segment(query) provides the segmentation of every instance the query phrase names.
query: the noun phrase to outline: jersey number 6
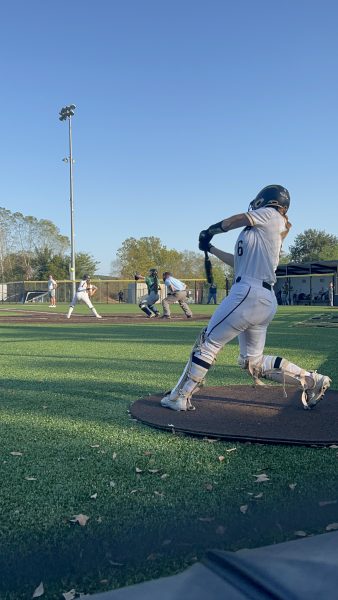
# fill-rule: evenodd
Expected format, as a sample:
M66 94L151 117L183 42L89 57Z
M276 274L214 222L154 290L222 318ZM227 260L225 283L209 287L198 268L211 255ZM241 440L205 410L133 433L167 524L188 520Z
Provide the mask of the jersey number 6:
M242 256L243 254L243 242L244 241L240 240L238 242L237 248L237 252L238 256Z

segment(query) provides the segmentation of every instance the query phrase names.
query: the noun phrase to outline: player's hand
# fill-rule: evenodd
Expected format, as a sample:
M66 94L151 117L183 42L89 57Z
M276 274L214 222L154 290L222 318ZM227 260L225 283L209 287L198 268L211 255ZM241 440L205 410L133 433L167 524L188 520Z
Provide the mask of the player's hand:
M203 251L209 251L211 246L210 242L213 236L208 230L202 230L199 235L199 249Z
M139 280L141 277L141 275L140 274L136 272L135 274L134 272L134 277L135 281Z

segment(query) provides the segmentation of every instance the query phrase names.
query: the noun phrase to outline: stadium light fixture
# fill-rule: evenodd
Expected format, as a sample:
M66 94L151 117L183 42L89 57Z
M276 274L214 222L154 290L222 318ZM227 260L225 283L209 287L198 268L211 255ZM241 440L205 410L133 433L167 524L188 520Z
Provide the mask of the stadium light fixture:
M75 281L75 263L74 220L74 210L73 187L73 166L74 162L72 152L72 117L74 116L76 107L73 103L62 108L59 112L59 121L68 121L69 139L69 157L63 159L64 163L69 163L69 174L70 196L70 211L71 241L71 254L70 277L72 284L72 294L75 295L76 288Z

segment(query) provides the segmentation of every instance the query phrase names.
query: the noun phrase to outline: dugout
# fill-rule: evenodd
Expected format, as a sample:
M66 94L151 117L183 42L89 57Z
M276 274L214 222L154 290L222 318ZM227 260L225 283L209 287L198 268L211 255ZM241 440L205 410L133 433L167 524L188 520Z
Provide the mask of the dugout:
M276 271L277 281L274 288L277 299L280 304L285 304L292 305L296 304L319 305L325 306L329 305L328 291L329 283L332 282L334 291L334 306L338 306L338 260L336 261L315 261L307 263L294 263L280 264Z

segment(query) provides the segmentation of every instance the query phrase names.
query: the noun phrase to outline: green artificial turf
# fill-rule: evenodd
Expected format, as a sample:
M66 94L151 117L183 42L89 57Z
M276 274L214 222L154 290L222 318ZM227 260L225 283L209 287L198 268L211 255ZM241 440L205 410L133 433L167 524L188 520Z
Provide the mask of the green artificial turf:
M0 599L21 600L31 597L34 589L43 581L46 599L62 599L62 593L74 588L79 592L93 593L177 572L201 558L208 547L233 550L295 539L298 530L311 534L324 532L327 525L338 521L338 449L213 442L153 430L131 420L127 411L131 402L141 396L166 390L176 381L188 356L192 344L203 323L190 322L142 323L113 325L97 322L85 324L0 324L2 375L0 425L1 442ZM306 307L281 307L268 333L267 353L283 355L309 369L317 369L333 378L332 388L337 389L337 330L291 327L295 323L330 309ZM237 343L230 343L220 355L208 378L208 385L249 384L245 374L237 367ZM85 526L71 523L71 519L80 513L90 517ZM255 484L255 475L265 472L270 480ZM212 307L195 307L195 312L211 313ZM131 306L115 307L114 311L131 312Z

